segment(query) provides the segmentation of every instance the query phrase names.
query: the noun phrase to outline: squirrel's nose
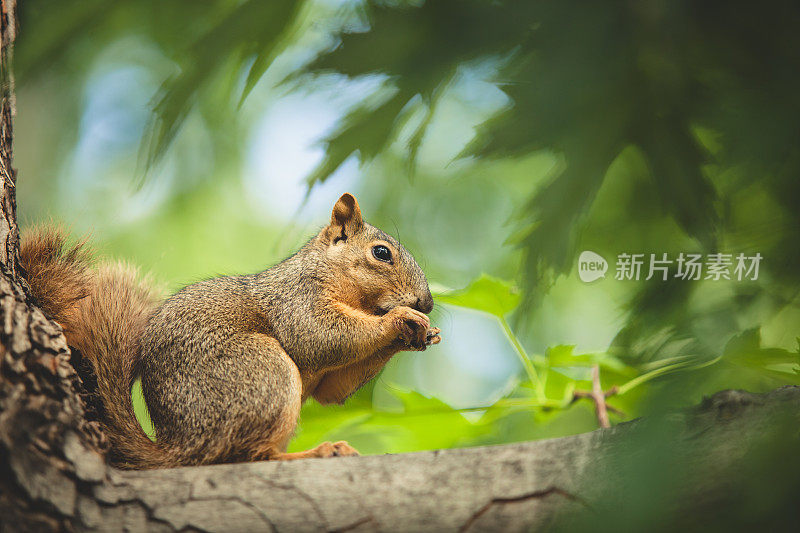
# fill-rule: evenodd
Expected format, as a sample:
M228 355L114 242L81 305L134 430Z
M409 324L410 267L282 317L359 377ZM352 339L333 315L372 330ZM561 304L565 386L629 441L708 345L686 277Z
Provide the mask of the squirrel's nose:
M428 314L432 311L434 304L432 296L429 291L428 294L421 298L417 298L415 308L423 313Z

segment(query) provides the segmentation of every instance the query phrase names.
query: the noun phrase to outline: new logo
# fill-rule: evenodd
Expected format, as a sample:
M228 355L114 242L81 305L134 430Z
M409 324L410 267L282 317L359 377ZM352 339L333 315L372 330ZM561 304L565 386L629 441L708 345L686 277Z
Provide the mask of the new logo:
M578 264L578 274L581 281L588 283L604 277L608 269L608 263L603 257L596 253L588 250L582 252L579 257Z

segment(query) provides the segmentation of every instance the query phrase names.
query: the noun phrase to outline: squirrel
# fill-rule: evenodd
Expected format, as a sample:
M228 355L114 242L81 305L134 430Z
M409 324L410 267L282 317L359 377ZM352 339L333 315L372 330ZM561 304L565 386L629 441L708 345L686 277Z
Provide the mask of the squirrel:
M93 266L92 253L83 242L67 247L65 230L49 227L35 229L24 237L19 255L34 297L44 311L62 326L69 345L91 363L103 409L102 424L110 442L108 461L117 467L142 469L256 460L276 460L359 455L347 442L325 442L307 451L289 453L285 451L297 425L301 405L309 396L324 404L341 403L375 376L397 351L422 350L441 341L439 328L431 327L428 316L434 305L426 277L414 258L397 240L364 221L356 198L345 192L334 205L329 223L292 256L257 274L218 277L188 285L159 303L156 290L131 267L123 263ZM138 376L157 436L154 442L146 435L134 415L131 388Z

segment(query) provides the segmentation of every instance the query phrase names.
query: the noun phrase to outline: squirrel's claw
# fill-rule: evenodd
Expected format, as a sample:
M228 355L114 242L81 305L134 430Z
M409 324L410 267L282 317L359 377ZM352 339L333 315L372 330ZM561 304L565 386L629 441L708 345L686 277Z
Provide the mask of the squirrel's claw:
M426 340L425 345L428 346L438 344L441 340L441 336L438 334L441 332L440 328L435 327L428 330L426 334Z
M410 346L418 351L423 351L429 346L437 344L441 342L441 336L438 334L442 331L438 328L430 328L426 330L424 341L420 344L415 344L411 342L406 341Z
M428 316L418 310L401 306L392 309L386 316L388 320L395 321L398 334L396 338L404 349L409 349L419 351L423 351L430 345L439 343L441 339L438 334L442 331L438 328L431 328Z

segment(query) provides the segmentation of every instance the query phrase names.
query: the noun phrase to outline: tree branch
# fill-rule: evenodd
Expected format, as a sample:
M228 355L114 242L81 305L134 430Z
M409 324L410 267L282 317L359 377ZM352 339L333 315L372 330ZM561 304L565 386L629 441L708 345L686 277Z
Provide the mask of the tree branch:
M619 414L623 414L620 410L615 408L607 403L607 398L616 394L618 390L615 385L606 391L603 391L600 380L599 364L592 367L592 391L583 391L577 390L573 392L573 402L583 398L589 398L594 404L599 427L603 428L607 428L611 427L608 412L610 411Z
M46 477L18 481L36 499L60 510L75 527L142 530L152 528L165 530L248 531L464 531L525 530L544 527L563 517L609 505L622 505L613 498L628 481L612 465L629 459L630 449L650 423L639 421L570 437L509 445L354 458L319 459L291 462L261 462L146 471L120 471L104 467L97 454L80 445L80 441L67 439L74 451L65 455L73 463L78 481L70 490L62 481L59 491L45 490L43 484L53 485L54 479ZM694 477L685 479L683 501L711 502L726 496L733 473L766 430L789 410L797 424L800 418L800 387L789 387L764 395L733 391L721 392L697 407L677 416L679 423L670 428L669 449L684 449ZM601 470L604 485L615 488L597 492L588 480Z

